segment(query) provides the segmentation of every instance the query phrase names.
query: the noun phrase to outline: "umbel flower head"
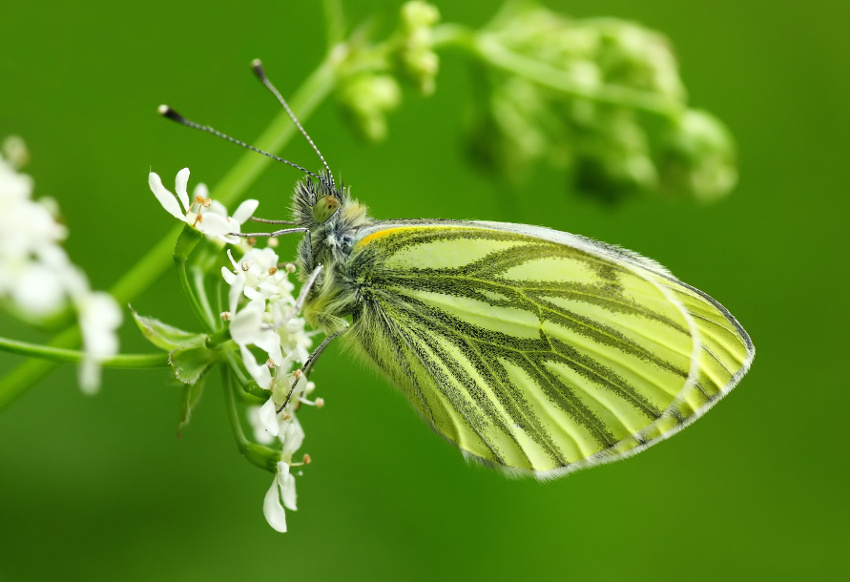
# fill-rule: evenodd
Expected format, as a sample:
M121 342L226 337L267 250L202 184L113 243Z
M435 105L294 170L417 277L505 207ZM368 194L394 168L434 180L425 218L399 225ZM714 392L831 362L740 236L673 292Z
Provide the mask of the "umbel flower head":
M282 448L274 480L264 499L263 512L269 524L277 531L286 532L285 509L296 510L295 479L289 467L310 462L308 456L300 463L293 463L293 455L300 448L304 438L304 432L296 417L297 410L304 404L322 407L323 400L309 401L306 396L316 388L299 370L291 374L292 367L306 363L314 332L306 331L304 319L297 315L297 300L292 294L294 287L288 278L293 269L279 268L279 259L272 248L250 248L238 259L228 252L234 270L222 269L222 276L230 286L229 303L230 336L239 347L244 367L259 386L268 391L268 400L260 407L248 413L258 442L275 442ZM259 363L253 352L258 351L267 358Z
M109 294L92 290L84 272L72 263L61 245L68 233L67 228L57 221L58 206L54 199L47 198L33 199L33 181L31 177L19 172L19 167L28 157L24 143L19 137L5 139L3 150L4 156L0 156L0 302L20 317L32 321L43 321L71 307L76 313L82 334L85 358L79 369L79 382L84 392L93 393L98 390L100 382L100 362L118 353L117 330L122 320L121 311L116 301Z
M275 466L275 477L263 503L263 512L269 524L278 531L286 532L285 509L296 510L295 476L290 468L310 463L308 454L298 461L292 458L303 442L304 432L295 414L304 405L322 407L323 399L309 400L308 395L316 388L298 368L307 361L314 333L306 329L290 277L294 271L294 266L282 263L272 247L258 248L239 236L241 225L252 216L257 207L255 200L244 201L231 217L224 206L208 198L206 189L202 184L196 187L191 200L187 190L189 170L184 168L177 175L174 194L164 187L157 173L150 173L149 185L156 198L169 214L195 229L216 244L214 253L220 253L216 245L229 244L226 253L231 267L221 267L221 276L227 285L227 309L218 319L222 328L213 334L227 339L211 341L211 336L183 331L153 319L136 315L136 320L146 337L156 345L170 352L170 361L178 379L190 386L198 384L211 366L223 363L232 367L233 377L245 379L242 388L263 400L263 404L247 409L256 443L273 447L274 462L263 467Z

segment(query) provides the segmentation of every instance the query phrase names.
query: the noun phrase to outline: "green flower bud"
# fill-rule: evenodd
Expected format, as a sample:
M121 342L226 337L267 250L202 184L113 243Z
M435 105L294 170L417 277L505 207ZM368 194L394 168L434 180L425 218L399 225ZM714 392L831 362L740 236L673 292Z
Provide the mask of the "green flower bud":
M609 19L595 21L600 34L600 49L597 56L597 61L603 69L607 82L651 92L678 101L683 101L686 96L684 86L679 76L678 65L667 38L660 34L634 23Z
M375 142L383 140L386 136L387 132L386 114L397 108L401 101L401 90L394 77L387 75L362 74L354 77L340 84L340 90L338 97L340 103L356 127L364 137Z
M494 87L487 107L477 108L470 137L471 152L473 159L487 170L495 170L513 179L522 179L536 161L550 154L555 140L545 129L556 128L559 122L557 116L542 99L542 95L534 84L521 78L513 78Z
M427 28L435 26L440 18L439 11L435 6L418 0L405 3L401 9L401 22L405 29L410 30L415 30L419 28Z
M14 168L19 169L26 165L29 160L29 152L25 143L21 137L14 135L10 135L4 139L0 148L0 152L2 152L2 157L6 159Z
M591 133L585 136L580 142L574 171L575 181L580 191L596 195L607 201L614 201L625 196L658 188L658 173L651 159L649 145L646 133L630 112L616 111L600 121Z
M439 66L439 58L432 49L432 29L439 21L439 12L435 6L421 1L413 1L405 4L401 10L401 38L398 46L397 59L400 71L410 79L419 89L422 93L428 95L434 92L435 86L435 80Z
M668 191L687 193L704 202L712 202L727 195L735 185L737 181L736 151L733 139L729 131L719 120L708 113L700 110L689 110L682 115L678 122L663 139L659 163L663 173L663 188Z

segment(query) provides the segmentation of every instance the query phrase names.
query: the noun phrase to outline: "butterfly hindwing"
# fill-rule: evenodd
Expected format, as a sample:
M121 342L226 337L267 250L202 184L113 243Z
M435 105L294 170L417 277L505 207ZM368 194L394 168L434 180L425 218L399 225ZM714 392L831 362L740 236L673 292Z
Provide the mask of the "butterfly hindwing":
M419 413L441 434L472 458L514 472L549 477L632 454L679 430L700 415L739 381L753 357L753 348L748 336L733 317L713 299L676 279L660 265L628 252L569 234L525 225L439 221L379 222L360 231L342 273L358 298L348 339L403 390Z

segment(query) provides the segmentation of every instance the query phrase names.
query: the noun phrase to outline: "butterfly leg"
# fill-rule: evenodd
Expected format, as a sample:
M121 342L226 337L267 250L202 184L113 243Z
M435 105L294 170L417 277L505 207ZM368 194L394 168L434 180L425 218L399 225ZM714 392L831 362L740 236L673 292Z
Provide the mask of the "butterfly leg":
M297 233L305 233L309 236L310 230L305 227L294 227L296 228L283 229L271 232L247 233L229 233L227 235L245 238L252 237L266 237L271 238L286 234Z
M307 297L323 269L323 265L318 265L311 274L308 280L303 287L290 313L280 322L276 325L268 328L276 330L279 329L285 325L298 313L302 310Z
M244 238L255 237L260 237L271 238L287 234L298 233L302 233L306 234L306 239L310 247L309 252L309 256L312 256L312 240L309 228L303 227L296 227L294 228L283 229L267 233L268 232L252 233L228 233L228 235ZM254 221L272 224L292 224L292 221L277 221L264 219L252 218Z
M310 247L310 252L309 256L313 257L313 240L310 236L310 229L304 226L300 226L295 228L286 228L272 232L229 232L228 235L242 237L242 238L259 237L272 238L286 234L291 234L295 232L302 232L307 235L307 243ZM264 222L268 224L293 224L291 220L267 220L264 218L251 218L257 222Z
M302 367L294 372L296 378L296 382L292 386L283 404L275 411L279 413L287 406L300 379L301 375L307 376L318 358L328 345L336 338L343 334L347 330L341 330L325 338L322 343L318 346L308 358Z

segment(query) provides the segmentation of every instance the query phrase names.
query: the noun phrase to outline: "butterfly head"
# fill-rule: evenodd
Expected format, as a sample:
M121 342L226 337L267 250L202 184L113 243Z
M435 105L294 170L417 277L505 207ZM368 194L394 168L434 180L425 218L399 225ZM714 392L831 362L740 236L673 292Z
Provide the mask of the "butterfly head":
M293 219L298 225L314 230L333 222L336 215L348 203L348 194L345 187L337 187L330 180L328 175L323 173L317 178L307 176L296 184L292 202Z
M296 185L292 200L293 222L310 230L309 241L305 241L300 252L302 265L308 273L316 264L342 263L351 251L355 233L360 228L373 222L367 213L367 208L350 197L350 189L345 186L336 186L327 173L320 173L318 177L307 176Z

